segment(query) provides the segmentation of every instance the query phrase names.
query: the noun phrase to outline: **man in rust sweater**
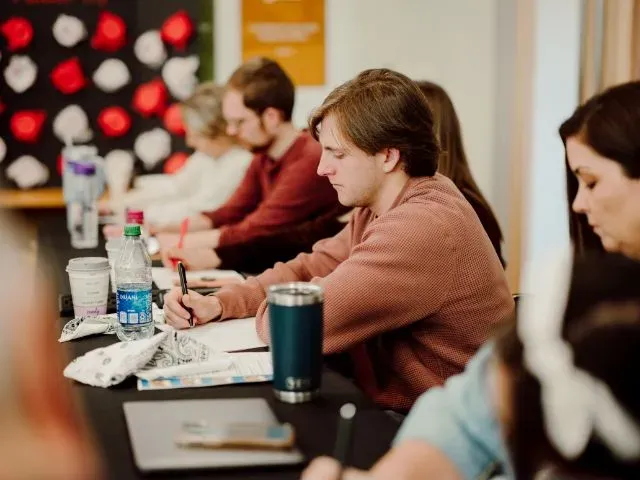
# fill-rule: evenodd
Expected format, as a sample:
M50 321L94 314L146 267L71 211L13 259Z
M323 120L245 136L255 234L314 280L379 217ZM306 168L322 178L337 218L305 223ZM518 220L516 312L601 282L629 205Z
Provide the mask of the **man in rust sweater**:
M170 258L180 259L193 268L215 267L219 263L214 248L239 245L287 229L336 209L339 203L335 192L327 180L316 175L322 148L309 133L297 131L291 122L295 92L293 82L276 62L263 58L256 58L245 63L234 72L228 82L222 105L228 134L235 137L255 154L243 180L229 200L218 209L190 219L189 234L185 237L182 250L173 248L179 242L176 233L162 233L158 235L165 263L170 263ZM179 225L173 225L168 230L179 231Z
M265 299L268 285L292 281L311 281L325 288L324 353L348 352L353 360L356 381L380 406L406 412L422 392L463 370L464 365L500 322L507 318L514 307L501 263L474 210L450 180L436 172L439 149L433 133L431 111L416 85L404 75L385 69L365 71L331 93L310 120L311 131L318 137L324 151L317 172L331 181L342 204L357 207L348 224L337 236L316 243L311 254L301 254L288 263L280 263L258 276L220 290L213 296L203 297L192 291L183 296L177 288L167 296L164 309L166 321L178 328L186 327L189 314L180 303L193 309L197 323L255 316L259 337L269 342L269 314Z

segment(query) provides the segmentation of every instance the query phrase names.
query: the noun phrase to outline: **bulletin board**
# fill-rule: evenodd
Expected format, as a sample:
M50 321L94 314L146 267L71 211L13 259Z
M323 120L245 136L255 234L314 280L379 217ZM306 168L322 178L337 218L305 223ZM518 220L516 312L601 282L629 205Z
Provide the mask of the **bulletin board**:
M297 86L319 86L325 84L325 0L242 0L242 57L244 61L257 56L265 56L275 60L282 65Z
M154 68L140 62L134 53L134 43L140 35L150 30L160 30L166 19L179 12L185 12L192 23L192 33L184 49L165 43L167 60L175 57L197 55L200 59L200 67L196 73L200 80L213 79L213 37L212 0L1 0L0 13L0 137L6 145L6 153L0 163L0 182L10 188L17 186L6 176L6 171L13 161L24 155L33 156L49 170L49 180L38 187L57 187L62 184L57 161L64 143L53 133L53 122L57 114L70 104L78 105L86 112L94 138L85 143L95 145L102 156L115 149L132 151L135 140L140 133L156 128L165 128L163 114L144 117L134 109L132 103L134 93L139 85L161 78L162 65ZM126 25L126 43L115 52L98 51L90 44L102 12L110 12L120 17ZM112 58L122 60L127 67L131 78L129 83L116 92L106 93L92 82L93 74L103 61ZM51 82L51 72L59 63L73 57L77 57L87 80L86 87L72 94L61 93ZM26 55L36 64L38 73L35 82L28 90L18 93L6 83L4 73L13 55ZM26 110L40 110L46 113L40 136L36 142L27 142L15 138L10 127L10 120L14 114ZM52 26L61 13L81 19L87 30L87 38L71 48L58 43L52 33ZM97 123L100 112L112 106L120 106L127 112L132 125L126 134L115 138L105 135ZM10 41L1 30L2 26L9 20L16 17L27 19L32 26L33 38L28 46L17 51L10 50ZM189 153L182 134L171 134L171 151ZM149 169L137 159L135 169L136 173L158 173L163 171L164 160ZM166 107L179 102L169 91Z

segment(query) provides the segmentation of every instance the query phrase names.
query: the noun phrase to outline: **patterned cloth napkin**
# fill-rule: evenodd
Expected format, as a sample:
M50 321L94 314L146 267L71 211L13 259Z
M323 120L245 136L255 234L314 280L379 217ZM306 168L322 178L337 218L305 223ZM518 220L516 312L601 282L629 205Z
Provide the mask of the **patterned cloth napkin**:
M227 353L213 352L209 347L179 331L160 332L149 339L126 342L120 342L101 348L95 349L72 361L64 370L64 376L89 385L101 387L109 387L120 383L130 375L143 372L148 375L152 373L154 369L162 369L195 363L209 365L212 372L216 370L215 363L221 359L219 370L225 370L224 361L231 358Z
M115 334L115 326L117 323L117 314L112 314L90 317L81 317L71 320L64 326L58 342L64 342L92 335L103 334ZM152 314L154 322L156 326L165 324L163 312L155 303L152 303Z

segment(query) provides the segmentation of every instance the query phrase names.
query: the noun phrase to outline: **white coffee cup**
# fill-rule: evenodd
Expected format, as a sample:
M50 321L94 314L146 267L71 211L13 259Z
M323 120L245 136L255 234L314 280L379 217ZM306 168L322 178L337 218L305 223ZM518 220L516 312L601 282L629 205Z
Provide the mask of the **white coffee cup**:
M118 257L122 243L123 239L120 237L116 237L114 238L109 238L106 243L106 248L108 260L110 268L111 291L114 293L117 291L115 277L115 263Z
M110 269L108 259L103 257L84 257L71 259L66 268L69 278L74 309L75 318L102 315L106 314L109 292L109 285Z

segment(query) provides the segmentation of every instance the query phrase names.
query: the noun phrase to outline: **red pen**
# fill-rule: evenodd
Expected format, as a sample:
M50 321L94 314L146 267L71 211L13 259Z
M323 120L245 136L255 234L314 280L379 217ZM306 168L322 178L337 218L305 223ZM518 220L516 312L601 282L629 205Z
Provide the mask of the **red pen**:
M187 216L181 223L179 240L177 246L178 249L182 249L184 244L184 239L187 233L189 224L189 219ZM178 263L178 259L172 258L172 262L174 269L177 268Z

